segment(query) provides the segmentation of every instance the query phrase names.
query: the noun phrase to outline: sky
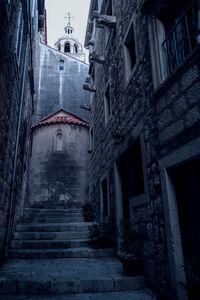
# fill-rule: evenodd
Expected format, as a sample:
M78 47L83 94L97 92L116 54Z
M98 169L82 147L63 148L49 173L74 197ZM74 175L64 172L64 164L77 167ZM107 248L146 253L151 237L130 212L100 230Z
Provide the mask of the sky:
M84 41L86 29L87 20L88 16L90 0L46 0L47 20L47 41L49 46L54 47L54 43L64 34L64 27L67 25L68 19L65 18L69 11L72 15L71 24L74 28L74 37L78 38L79 42L81 42L84 46Z

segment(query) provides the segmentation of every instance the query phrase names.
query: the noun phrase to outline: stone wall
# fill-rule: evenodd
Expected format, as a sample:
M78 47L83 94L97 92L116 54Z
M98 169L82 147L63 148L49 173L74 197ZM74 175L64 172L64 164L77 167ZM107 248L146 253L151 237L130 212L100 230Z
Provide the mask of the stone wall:
M0 258L3 259L6 242L6 238L8 227L9 215L10 217L11 232L13 222L19 219L23 212L23 206L25 195L25 185L22 183L26 180L30 148L30 131L32 111L32 96L28 69L32 68L30 52L29 50L27 58L27 66L25 67L25 59L26 39L29 28L26 2L17 0L14 2L2 1L0 15L0 62L1 66L0 73L0 126L1 130L0 143L0 189L1 193L0 200ZM18 67L15 54L15 49L17 34L18 14L20 1L22 4L22 12L24 23L24 27L22 39L21 54L21 60ZM14 176L14 159L16 155L16 176ZM32 38L34 38L37 31L37 26L32 31ZM13 204L11 210L9 210L11 202L11 195L13 195ZM25 74L24 86L22 85L23 79L23 72L26 67ZM19 130L19 145L17 148L17 132ZM20 101L23 103L21 113L20 110ZM35 6L35 14L34 23L37 16ZM19 115L21 114L21 120L19 123ZM32 45L30 42L30 49Z
M143 163L145 171L144 175L147 186L145 194L149 201L142 205L134 205L133 210L134 229L145 236L143 252L143 272L151 285L155 287L160 295L170 295L170 279L165 222L163 207L162 190L159 169L159 160L182 145L198 137L199 131L199 55L197 50L190 59L185 62L184 66L155 90L153 86L147 16L138 9L142 1L123 1L115 0L114 5L114 14L117 18L116 26L113 31L106 50L104 28L97 29L94 48L99 56L104 56L106 62L102 65L95 63L95 80L96 92L92 99L91 124L94 130L94 149L90 156L90 171L89 175L90 187L89 191L91 200L96 208L97 218L100 222L100 188L100 178L107 173L109 178L109 194L111 210L110 222L116 222L117 203L118 193L115 180L115 164L120 157L132 144L138 136L142 136L143 146ZM134 12L135 42L137 49L137 59L135 71L130 81L126 84L125 73L124 40L127 28ZM104 95L106 86L109 79L111 83L112 114L106 125L104 118Z
M84 126L65 124L53 124L35 128L33 132L33 137L32 154L30 162L28 189L28 200L25 207L57 207L62 206L66 208L73 207L81 207L88 199L88 128ZM56 140L60 137L60 141Z
M36 104L34 118L34 122L38 122L43 118L55 112L59 109L62 108L86 120L90 119L88 111L80 108L80 104L88 104L89 99L89 95L87 91L84 91L82 87L88 72L88 65L82 62L43 44L39 44L38 55L35 59L39 59L39 64L37 70L35 71L36 91ZM64 70L60 71L59 61L64 60Z

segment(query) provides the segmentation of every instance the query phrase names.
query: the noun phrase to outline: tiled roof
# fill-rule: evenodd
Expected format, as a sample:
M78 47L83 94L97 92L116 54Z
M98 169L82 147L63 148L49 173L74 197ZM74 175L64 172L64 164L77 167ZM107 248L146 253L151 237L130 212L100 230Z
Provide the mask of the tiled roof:
M58 123L66 124L64 123L78 125L89 127L89 123L80 118L75 115L68 112L63 109L60 109L60 110L43 119L39 122L33 125L32 128L34 128L40 126L52 124L60 124Z

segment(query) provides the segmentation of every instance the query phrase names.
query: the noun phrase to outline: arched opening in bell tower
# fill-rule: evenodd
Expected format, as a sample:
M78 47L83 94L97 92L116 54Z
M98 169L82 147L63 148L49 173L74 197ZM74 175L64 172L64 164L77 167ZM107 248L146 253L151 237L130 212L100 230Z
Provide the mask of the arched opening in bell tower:
M64 52L66 53L70 53L70 44L68 41L66 44L65 42Z
M75 43L74 48L74 53L78 53L78 47Z

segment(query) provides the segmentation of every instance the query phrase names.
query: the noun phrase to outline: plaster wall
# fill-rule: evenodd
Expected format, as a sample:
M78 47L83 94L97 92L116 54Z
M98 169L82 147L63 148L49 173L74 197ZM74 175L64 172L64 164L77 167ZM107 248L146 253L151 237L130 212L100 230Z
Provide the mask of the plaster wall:
M76 59L70 57L52 48L40 43L38 52L39 56L39 67L35 73L36 95L35 94L36 103L34 123L62 108L86 120L89 120L89 115L88 111L81 109L80 104L89 104L89 93L82 88L88 73L88 65ZM60 71L59 61L64 60L64 70Z
M33 133L32 158L30 159L28 200L27 207L57 207L61 205L65 207L80 207L88 199L88 128L82 126L78 126L66 124L55 124L36 128Z

